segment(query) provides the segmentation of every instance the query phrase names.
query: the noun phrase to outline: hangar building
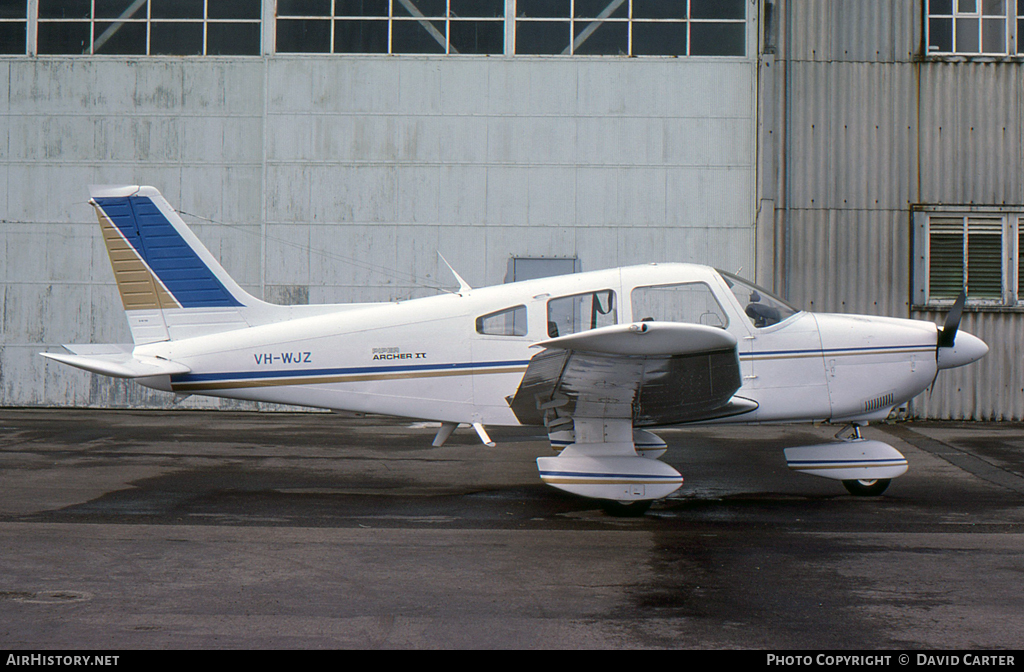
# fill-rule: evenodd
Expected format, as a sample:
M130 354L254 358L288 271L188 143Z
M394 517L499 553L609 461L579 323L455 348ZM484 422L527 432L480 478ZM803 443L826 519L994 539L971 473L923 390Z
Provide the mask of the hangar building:
M47 362L35 353L65 343L131 341L87 192L88 184L150 184L159 188L239 283L268 302L303 303L398 300L456 287L438 252L473 286L550 274L656 261L702 262L745 275L809 309L942 319L958 286L966 282L970 301L962 326L993 346L989 357L966 369L946 373L908 409L921 417L1024 419L1024 376L1012 360L1022 332L1020 241L1024 35L1024 0L158 0L0 0L0 175L0 238L4 247L0 325L0 405L123 407L250 407L230 400L179 399Z

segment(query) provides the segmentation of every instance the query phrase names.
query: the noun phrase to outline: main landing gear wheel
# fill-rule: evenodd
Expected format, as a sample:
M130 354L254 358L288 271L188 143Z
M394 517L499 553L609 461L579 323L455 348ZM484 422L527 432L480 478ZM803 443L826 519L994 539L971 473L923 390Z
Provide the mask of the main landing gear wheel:
M889 486L891 479L874 479L872 480L843 480L842 482L850 494L856 496L877 496L882 494Z
M652 504L652 500L644 500L629 502L622 502L610 500L601 500L600 504L603 510L609 515L615 517L638 517L642 516L648 511Z

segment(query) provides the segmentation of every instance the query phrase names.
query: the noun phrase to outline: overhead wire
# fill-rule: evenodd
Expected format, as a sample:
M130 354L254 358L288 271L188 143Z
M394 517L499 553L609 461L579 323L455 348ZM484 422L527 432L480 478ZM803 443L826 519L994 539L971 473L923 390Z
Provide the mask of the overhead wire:
M266 239L282 245L320 256L327 259L347 264L366 271L403 280L421 288L447 293L455 292L414 274L403 272L396 269L371 263L325 250L313 248L313 246L266 234ZM241 231L249 235L261 235L252 231L245 225L228 223L180 210L176 210L180 215Z

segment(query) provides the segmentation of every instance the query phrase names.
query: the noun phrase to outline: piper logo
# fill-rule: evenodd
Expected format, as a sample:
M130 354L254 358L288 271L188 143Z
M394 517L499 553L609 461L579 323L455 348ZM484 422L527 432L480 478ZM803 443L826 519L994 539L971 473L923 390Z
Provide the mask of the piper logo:
M376 361L385 360L383 361L418 359L427 359L426 352L401 352L400 347L377 347L372 349L372 360Z

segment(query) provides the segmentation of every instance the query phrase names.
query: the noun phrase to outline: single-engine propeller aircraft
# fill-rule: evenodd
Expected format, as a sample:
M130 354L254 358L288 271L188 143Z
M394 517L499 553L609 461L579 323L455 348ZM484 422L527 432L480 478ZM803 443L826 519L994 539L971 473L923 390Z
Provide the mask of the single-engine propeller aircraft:
M144 186L92 187L91 194L135 345L66 345L70 354L42 353L45 357L95 373L129 379L158 390L407 417L442 423L433 444L440 447L460 423L471 425L485 444L492 445L486 426L543 425L558 455L536 459L542 482L599 501L612 513L637 514L682 486L682 475L659 459L667 445L647 428L692 423L832 422L852 425L853 438L784 450L789 468L841 481L853 495L877 495L908 469L905 457L890 445L860 437L859 426L880 419L930 386L940 370L971 364L988 353L985 342L958 329L964 298L961 294L942 327L917 320L803 312L735 275L699 265L660 262L472 289L453 271L460 286L458 292L388 303L278 306L255 299L232 280L156 188Z

